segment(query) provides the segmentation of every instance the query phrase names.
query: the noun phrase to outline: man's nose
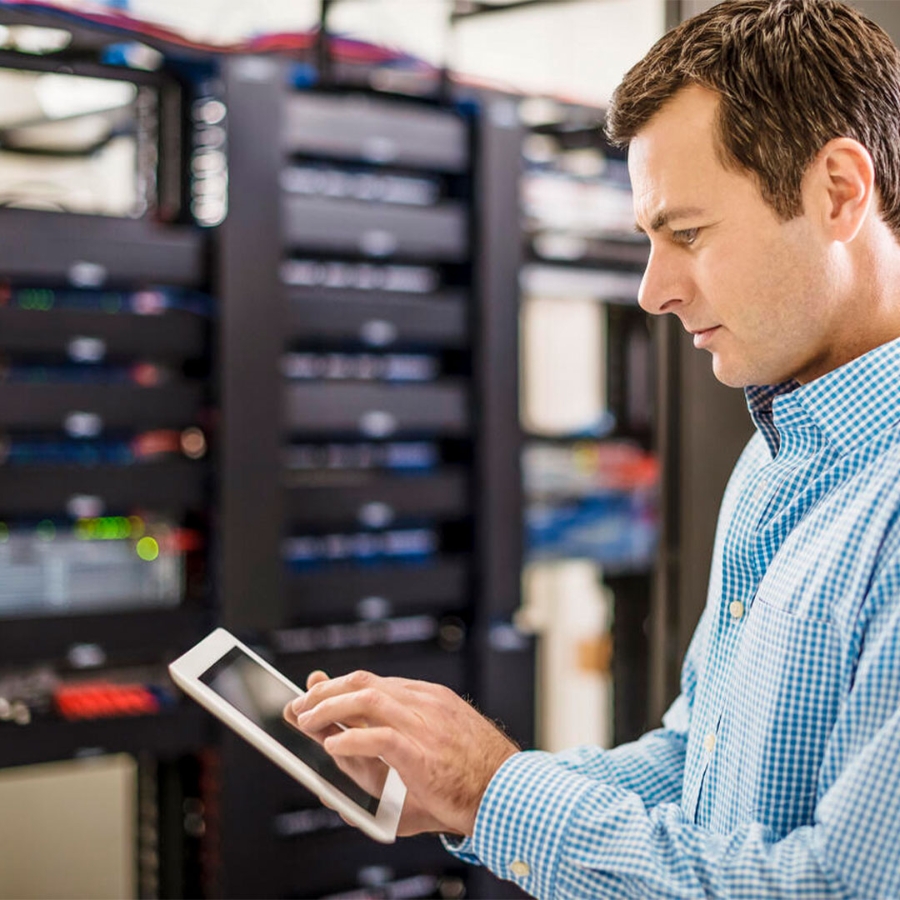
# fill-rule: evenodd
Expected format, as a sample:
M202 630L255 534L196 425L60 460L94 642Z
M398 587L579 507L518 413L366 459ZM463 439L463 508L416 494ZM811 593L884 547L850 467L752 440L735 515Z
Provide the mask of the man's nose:
M638 295L638 304L647 312L654 315L660 315L668 313L676 313L688 299L689 294L687 280L676 261L669 255L656 248L652 248L642 279Z

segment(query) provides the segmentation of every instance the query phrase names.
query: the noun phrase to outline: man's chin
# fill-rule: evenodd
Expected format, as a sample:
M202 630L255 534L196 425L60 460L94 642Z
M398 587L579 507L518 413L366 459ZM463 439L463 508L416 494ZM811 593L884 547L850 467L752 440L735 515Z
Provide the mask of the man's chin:
M750 385L762 383L753 378L747 371L741 371L739 367L729 366L720 354L712 353L712 369L714 376L719 382L728 387L741 389Z

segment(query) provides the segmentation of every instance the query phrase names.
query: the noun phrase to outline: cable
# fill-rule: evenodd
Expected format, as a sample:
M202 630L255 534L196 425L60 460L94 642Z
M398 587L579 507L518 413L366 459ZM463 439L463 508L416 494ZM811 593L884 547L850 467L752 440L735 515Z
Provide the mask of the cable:
M302 32L274 32L257 35L240 42L213 44L192 40L172 29L151 23L122 12L108 9L93 11L67 9L47 0L0 0L0 10L41 13L75 25L87 25L112 34L139 40L144 39L162 50L161 44L190 51L225 55L263 53L302 53L314 50L318 39L318 29ZM428 77L441 78L441 68L409 53L331 32L329 39L332 57L339 62L356 65L368 65L390 69L405 69ZM451 74L450 80L459 85L474 89L496 90L513 95L524 96L526 92L512 85L491 79Z
M4 0L0 5L0 9L28 12L39 12L76 25L88 24L101 30L124 36L138 36L189 50L226 54L237 54L308 51L315 47L318 31L269 33L255 36L243 41L221 44L213 44L192 40L172 29L145 21L118 11L106 10L93 12L84 10L74 11L43 0ZM436 71L434 66L413 55L340 35L330 35L332 53L342 62L410 67L429 72Z

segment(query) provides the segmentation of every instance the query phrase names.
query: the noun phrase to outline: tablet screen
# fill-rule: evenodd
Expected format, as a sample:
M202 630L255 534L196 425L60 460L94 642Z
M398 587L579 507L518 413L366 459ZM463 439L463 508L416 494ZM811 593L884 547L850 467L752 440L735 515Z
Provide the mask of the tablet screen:
M200 680L346 796L372 815L376 814L380 799L367 792L337 766L332 757L315 741L287 723L283 716L285 706L298 695L239 648L234 647L200 676Z

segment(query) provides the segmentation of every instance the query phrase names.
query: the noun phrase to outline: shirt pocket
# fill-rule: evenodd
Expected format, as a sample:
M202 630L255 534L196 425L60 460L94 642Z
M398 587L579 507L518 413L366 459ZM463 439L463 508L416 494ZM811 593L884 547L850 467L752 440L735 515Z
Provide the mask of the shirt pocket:
M723 720L727 743L735 751L726 762L722 780L736 791L738 821L757 821L773 829L779 837L813 820L820 766L839 708L841 678L840 649L836 631L829 619L798 617L769 603L758 595L748 614L736 658L729 700Z

